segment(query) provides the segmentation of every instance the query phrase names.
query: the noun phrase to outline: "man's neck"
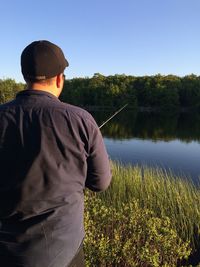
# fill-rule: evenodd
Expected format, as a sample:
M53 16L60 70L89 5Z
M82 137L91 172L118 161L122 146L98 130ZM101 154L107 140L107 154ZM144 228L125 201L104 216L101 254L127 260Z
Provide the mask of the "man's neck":
M52 85L53 86L43 85L42 85L38 83L30 83L32 84L27 84L27 88L25 89L30 90L30 89L34 90L43 91L53 94L54 96L59 97L60 93L59 90Z

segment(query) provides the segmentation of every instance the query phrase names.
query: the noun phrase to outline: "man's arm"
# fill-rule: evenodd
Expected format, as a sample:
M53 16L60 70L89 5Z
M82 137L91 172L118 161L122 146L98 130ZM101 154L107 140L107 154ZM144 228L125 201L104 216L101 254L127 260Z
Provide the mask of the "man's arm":
M90 139L90 147L89 156L87 160L88 166L86 184L85 184L90 190L95 191L103 191L107 189L111 181L111 174L110 165L107 152L105 146L101 133L97 125L96 124L94 129L93 127L93 133Z

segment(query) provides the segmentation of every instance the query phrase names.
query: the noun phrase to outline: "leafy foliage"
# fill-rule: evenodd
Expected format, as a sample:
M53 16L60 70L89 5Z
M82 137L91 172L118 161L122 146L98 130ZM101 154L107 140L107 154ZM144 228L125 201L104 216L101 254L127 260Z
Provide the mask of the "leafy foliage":
M194 186L191 182L174 176L164 170L141 167L124 166L112 161L112 167L113 179L111 185L108 190L100 194L86 191L85 198L85 227L86 231L85 248L87 266L105 266L109 267L114 266L118 267L141 266L175 266L184 260L197 261L198 257L192 255L199 255L200 241L200 190Z
M24 89L24 84L20 83L16 83L15 80L11 79L7 79L3 80L0 79L0 104L3 103L7 102L13 99L17 93L18 92Z
M70 80L66 80L64 90L61 96L61 99L67 102L78 105L87 106L91 106L112 107L121 106L125 103L129 103L129 108L134 108L138 106L156 108L164 110L177 109L181 107L188 108L200 108L200 76L190 75L184 77L180 77L172 75L163 76L161 75L139 77L122 75L106 76L97 73L91 78L75 78Z
M85 217L85 225L86 233L85 244L86 262L88 267L93 266L121 266L158 266L176 266L178 260L180 259L187 258L190 254L191 250L188 242L183 242L178 235L175 229L173 228L169 218L164 216L159 218L150 210L140 208L137 201L133 201L129 203L122 203L121 209L117 209L116 207L108 206L99 198L87 192L85 199L86 208Z
M197 109L200 108L200 76L193 75L193 74L182 77L171 75L163 76L159 74L154 76L144 76L142 77L122 75L104 76L96 72L92 78L78 78L70 79L65 81L64 89L61 95L61 100L69 103L86 107L97 106L107 108L121 106L126 103L129 103L129 108L136 108L137 106L144 107L158 108L164 110L177 109L181 107L188 108L193 108ZM3 80L0 80L0 103L3 103L13 98L18 91L23 89L24 84L18 83L11 79L7 79Z

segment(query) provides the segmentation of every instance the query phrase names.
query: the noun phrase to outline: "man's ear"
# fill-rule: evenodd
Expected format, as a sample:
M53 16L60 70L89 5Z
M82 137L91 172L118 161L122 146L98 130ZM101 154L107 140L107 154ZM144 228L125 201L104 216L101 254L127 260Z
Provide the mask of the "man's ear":
M57 88L58 88L62 87L63 81L63 74L58 74L56 77L56 84Z

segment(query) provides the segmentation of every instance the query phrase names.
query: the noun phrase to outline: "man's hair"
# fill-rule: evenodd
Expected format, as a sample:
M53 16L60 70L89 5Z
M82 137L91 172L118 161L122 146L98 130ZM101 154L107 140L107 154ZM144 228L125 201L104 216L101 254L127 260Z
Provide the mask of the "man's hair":
M55 77L47 79L40 80L30 79L24 77L25 80L27 84L31 84L36 83L43 85L52 85L55 79Z

